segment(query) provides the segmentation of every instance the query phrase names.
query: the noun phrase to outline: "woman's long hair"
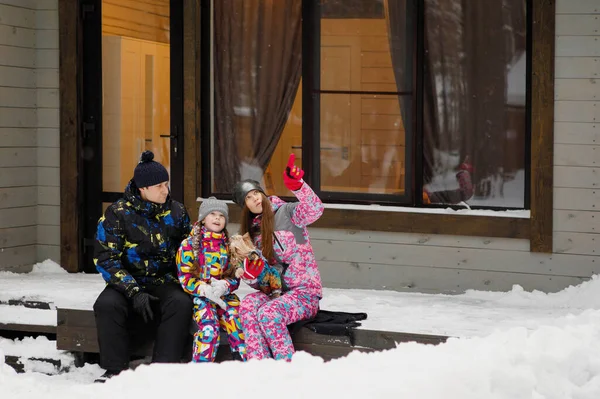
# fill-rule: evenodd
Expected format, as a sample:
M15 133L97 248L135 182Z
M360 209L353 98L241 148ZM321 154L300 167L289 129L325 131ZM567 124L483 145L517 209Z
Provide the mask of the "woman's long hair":
M262 244L262 254L270 263L274 261L274 250L273 246L274 228L274 213L269 199L262 193L262 210L263 208L260 227L260 232L252 229L252 221L255 216L249 209L245 203L242 212L240 232L242 234L249 233L253 240L260 233Z

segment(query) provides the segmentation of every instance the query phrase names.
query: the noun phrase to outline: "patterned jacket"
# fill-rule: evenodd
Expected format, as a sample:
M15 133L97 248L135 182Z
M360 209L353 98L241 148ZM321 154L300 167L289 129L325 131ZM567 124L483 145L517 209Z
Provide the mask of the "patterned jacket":
M228 255L228 244L226 235L223 233L214 233L207 230L196 223L189 237L182 241L176 256L177 269L179 281L185 291L191 295L198 296L199 286L210 283L211 279L224 279L224 275L232 265L229 264ZM225 278L229 286L229 293L235 291L239 286L239 279L233 278ZM195 249L194 240L198 243Z
M324 206L319 198L305 182L300 189L294 192L299 201L287 203L278 197L274 196L269 197L273 209L275 213L275 225L274 252L278 262L288 264L287 270L284 275L284 284L288 290L300 289L322 298L322 285L317 263L306 227L318 220L324 210ZM261 214L253 219L251 230L259 230ZM262 239L260 234L254 237L254 242L258 249L262 249ZM256 285L255 289L260 289Z
M131 297L146 285L158 285L168 282L177 282L176 273L175 256L181 241L187 237L191 229L190 220L184 205L168 198L165 204L158 204L142 200L138 189L132 179L128 184L123 197L108 207L98 223L94 251L94 264L106 282L125 294L127 297Z

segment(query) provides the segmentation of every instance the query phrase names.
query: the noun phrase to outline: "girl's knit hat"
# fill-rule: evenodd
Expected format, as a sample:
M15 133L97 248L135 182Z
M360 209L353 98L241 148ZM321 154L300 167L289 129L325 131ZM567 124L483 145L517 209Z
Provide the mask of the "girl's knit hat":
M220 200L213 196L211 196L203 201L200 206L199 209L198 221L200 222L209 214L214 211L217 211L223 214L225 218L225 224L229 223L228 222L228 209L227 205L224 201Z

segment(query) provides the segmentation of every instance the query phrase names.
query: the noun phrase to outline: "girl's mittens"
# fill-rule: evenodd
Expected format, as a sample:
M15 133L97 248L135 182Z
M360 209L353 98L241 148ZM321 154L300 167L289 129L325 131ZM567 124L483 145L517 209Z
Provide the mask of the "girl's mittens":
M213 302L222 308L222 309L226 310L227 306L225 302L217 294L212 286L208 284L202 284L198 289L198 291L199 295Z
M211 285L214 292L215 296L221 297L229 293L230 288L229 284L226 280L212 279L211 281Z

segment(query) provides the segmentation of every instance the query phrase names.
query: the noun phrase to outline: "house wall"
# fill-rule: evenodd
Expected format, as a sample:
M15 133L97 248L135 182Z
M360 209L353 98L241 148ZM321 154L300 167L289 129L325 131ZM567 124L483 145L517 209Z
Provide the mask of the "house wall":
M0 258L0 270L27 270L33 263L49 258L59 261L59 168L58 93L58 23L57 0L0 0Z

